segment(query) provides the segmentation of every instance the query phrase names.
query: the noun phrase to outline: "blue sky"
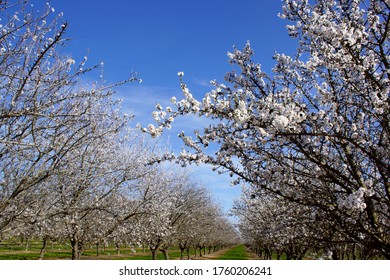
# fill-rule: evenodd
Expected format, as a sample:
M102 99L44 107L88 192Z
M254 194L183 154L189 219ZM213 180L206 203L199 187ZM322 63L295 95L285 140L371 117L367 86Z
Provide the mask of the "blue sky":
M233 50L233 45L242 48L249 39L255 52L254 59L261 64L263 69L269 72L274 64L272 58L274 52L293 54L295 42L288 37L285 25L289 23L276 15L281 12L282 2L278 0L267 1L253 0L195 0L191 1L165 0L115 0L107 1L85 0L52 0L51 4L57 12L64 12L64 19L70 24L66 36L72 39L64 50L79 61L87 54L90 65L104 62L104 76L107 81L113 83L127 78L132 71L137 72L143 83L135 85L127 85L118 89L118 97L123 99L123 110L135 114L134 126L138 122L145 126L153 121L151 114L156 103L168 106L170 97L182 98L177 73L182 70L185 74L184 79L194 96L201 98L211 88L208 81L216 79L222 82L225 73L231 70L231 66L227 63L227 52ZM226 211L232 206L233 199L239 197L240 187L230 187L229 180L226 176L217 176L207 165L194 169L194 174L215 194L215 199L221 203ZM169 143L175 151L179 151L182 143L176 140L177 131L192 131L195 126L202 125L202 120L187 118L174 124L172 131L165 135L164 142L169 137Z

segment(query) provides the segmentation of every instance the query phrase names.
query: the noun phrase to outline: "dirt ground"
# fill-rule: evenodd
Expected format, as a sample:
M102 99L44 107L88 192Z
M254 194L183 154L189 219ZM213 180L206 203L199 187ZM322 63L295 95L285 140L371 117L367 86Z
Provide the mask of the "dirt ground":
M210 254L203 255L202 257L193 258L191 259L198 260L212 260L216 259L221 255L222 255L231 249L229 248L221 250ZM246 247L245 248L248 260L259 260L260 258Z

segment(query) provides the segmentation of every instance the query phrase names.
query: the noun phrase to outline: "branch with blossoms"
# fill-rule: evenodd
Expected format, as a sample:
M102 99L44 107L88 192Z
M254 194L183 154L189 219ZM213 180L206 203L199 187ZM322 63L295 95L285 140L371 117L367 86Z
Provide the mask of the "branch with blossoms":
M300 41L295 57L276 53L272 77L263 72L259 64L252 61L253 51L249 43L242 49L228 54L230 63L241 71L228 73L225 78L229 85L213 82L215 89L205 94L202 100L196 100L183 80L183 72L178 73L184 98L179 101L171 99L174 106L163 109L159 104L153 113L157 126L150 125L145 131L156 137L171 127L174 120L184 114L213 119L213 124L204 127L202 132L195 131L192 137L183 132L178 135L189 150L177 155L170 154L157 160L175 160L183 164L204 162L233 173L239 178L234 182L245 181L257 188L266 190L296 204L308 206L315 211L323 211L329 222L339 225L337 229L365 247L376 250L386 257L390 257L390 216L386 213L390 210L389 143L389 85L388 36L390 19L388 5L385 0L365 1L319 1L312 4L307 1L286 0L280 17L294 22L288 28L290 35ZM211 154L207 149L211 142L218 145L217 151Z

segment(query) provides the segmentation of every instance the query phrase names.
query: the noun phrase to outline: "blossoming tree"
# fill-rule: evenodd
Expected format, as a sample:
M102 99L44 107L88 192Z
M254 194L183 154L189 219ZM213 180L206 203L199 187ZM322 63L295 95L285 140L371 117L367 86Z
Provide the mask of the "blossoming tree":
M100 67L84 68L85 60L78 64L70 57L62 54L61 49L66 41L64 36L68 23L62 22L62 14L56 14L54 9L47 3L41 12L27 1L1 1L0 6L1 29L0 41L0 236L5 235L15 226L13 223L30 215L33 204L39 202L39 186L45 186L44 182L60 170L66 170L67 155L77 151L95 139L102 139L107 131L98 126L91 120L93 115L108 127L109 123L116 124L108 130L114 130L126 124L130 118L121 115L113 109L116 103L111 97L114 85L95 84L82 87L79 78L85 73ZM137 80L133 75L126 82Z
M179 155L167 155L156 160L175 160L182 163L209 163L222 172L229 172L236 177L234 183L245 182L280 198L322 213L322 217L332 225L334 231L348 237L349 241L374 251L380 255L390 259L390 232L389 131L390 53L389 49L390 3L386 0L336 0L329 1L285 0L280 17L292 23L287 26L290 36L299 40L299 46L293 56L277 53L272 75L265 73L259 64L252 61L253 51L249 43L241 50L236 49L228 54L229 62L236 68L225 76L226 85L213 80L215 89L205 95L203 100L196 100L184 82L184 73L179 73L184 100L171 99L173 106L165 109L157 104L154 115L158 125L143 129L154 136L160 135L164 128L170 128L175 118L190 114L215 120L200 132L196 131L192 136L183 132L179 135L188 149ZM208 151L211 142L218 146L216 153Z

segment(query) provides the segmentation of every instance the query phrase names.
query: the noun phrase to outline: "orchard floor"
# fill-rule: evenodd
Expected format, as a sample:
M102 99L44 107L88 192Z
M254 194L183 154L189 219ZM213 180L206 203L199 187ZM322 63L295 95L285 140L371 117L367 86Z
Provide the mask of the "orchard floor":
M85 251L81 257L81 260L151 260L151 254L149 250L138 249L134 252L127 248L121 248L119 256L115 248L107 248L103 250L101 249L98 256L97 253L96 248L92 248ZM235 246L208 254L202 254L202 257L199 257L199 251L196 252L196 257L193 250L190 251L190 259L201 260L243 260L258 259L256 255L248 250L243 244ZM3 243L0 243L0 260L38 260L40 249L40 244L32 242L27 250L21 246L8 246ZM45 260L67 260L71 259L71 253L68 247L57 245L59 246L52 246L48 248L43 258ZM180 250L174 248L174 249L169 250L169 259L174 260L180 260ZM157 253L158 260L163 260L164 258L161 252ZM186 254L183 259L187 259Z
M259 258L245 246L241 244L240 245L230 248L225 249L209 254L204 255L201 257L194 258L192 259L201 260L258 260Z

